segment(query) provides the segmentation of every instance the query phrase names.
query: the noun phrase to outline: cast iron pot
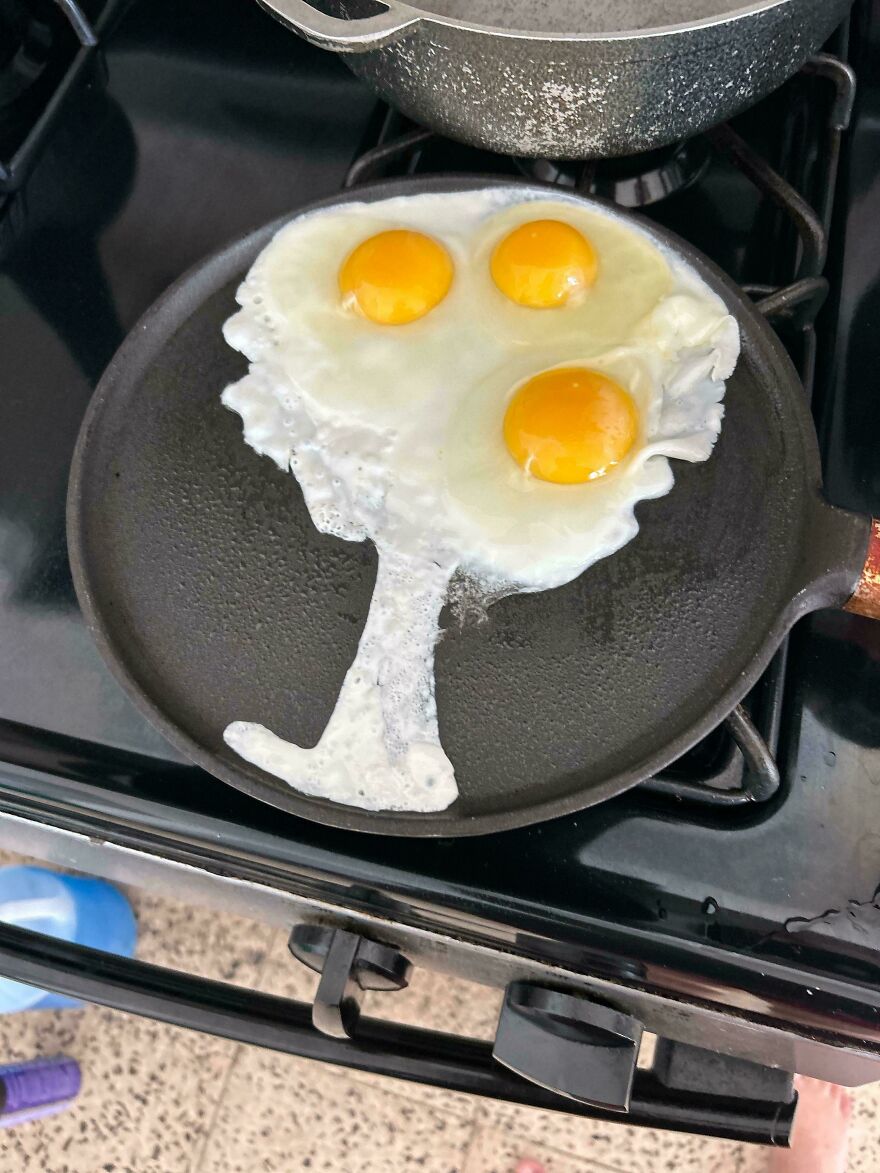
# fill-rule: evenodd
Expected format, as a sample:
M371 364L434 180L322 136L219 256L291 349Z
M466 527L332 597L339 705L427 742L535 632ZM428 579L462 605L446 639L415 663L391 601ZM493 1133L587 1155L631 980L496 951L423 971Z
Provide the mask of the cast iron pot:
M693 135L741 111L788 79L823 43L849 10L852 0L763 0L731 8L731 0L436 0L415 5L395 0L321 0L258 0L265 9L309 41L342 54L353 71L417 123L473 145L514 155L575 159L614 156L648 150Z

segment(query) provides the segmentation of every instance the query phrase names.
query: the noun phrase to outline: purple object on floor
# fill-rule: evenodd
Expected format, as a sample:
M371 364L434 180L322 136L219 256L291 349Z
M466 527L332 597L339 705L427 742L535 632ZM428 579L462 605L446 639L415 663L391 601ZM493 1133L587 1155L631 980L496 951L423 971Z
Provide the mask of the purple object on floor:
M81 1072L77 1060L61 1055L0 1066L0 1128L53 1114L67 1107L75 1098L81 1088Z

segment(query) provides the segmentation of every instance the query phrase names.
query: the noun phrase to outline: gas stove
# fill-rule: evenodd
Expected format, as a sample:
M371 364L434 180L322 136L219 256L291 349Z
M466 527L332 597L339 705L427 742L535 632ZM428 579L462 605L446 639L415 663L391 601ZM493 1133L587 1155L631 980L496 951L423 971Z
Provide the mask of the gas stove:
M417 961L490 982L529 978L567 989L584 987L669 1038L774 1067L855 1083L880 1074L880 625L845 613L823 612L800 623L756 689L719 730L661 775L618 799L554 822L480 839L415 841L353 834L298 820L250 800L183 761L127 702L98 658L77 609L66 559L64 516L67 472L78 426L97 379L129 328L170 282L216 247L320 195L383 176L443 171L530 176L613 198L686 237L743 286L773 323L798 367L820 431L827 496L838 506L880 514L880 400L873 390L880 343L872 325L880 307L880 64L880 1L863 0L821 56L762 104L708 135L644 157L593 164L502 158L452 143L410 124L380 104L333 58L285 34L254 5L218 0L209 23L194 0L66 8L70 22L57 63L30 69L57 82L40 100L41 81L3 106L11 64L0 54L0 145L11 144L0 172L0 344L4 389L0 404L0 844L99 873L157 884L168 874L202 900L225 884L223 901L291 923L316 921L393 942ZM663 1095L635 1094L631 1120L767 1139L769 1131L674 1105L668 1078ZM0 933L0 971L38 974L46 986L74 988L76 964L59 953L37 957L12 929ZM398 1048L393 1072L463 1087L467 1081L402 1061ZM19 21L32 58L58 52ZM142 989L126 1008L164 1014ZM526 1095L490 1079L487 1094ZM365 1065L352 1051L331 1055L318 1056ZM215 1018L202 1029L230 1030Z

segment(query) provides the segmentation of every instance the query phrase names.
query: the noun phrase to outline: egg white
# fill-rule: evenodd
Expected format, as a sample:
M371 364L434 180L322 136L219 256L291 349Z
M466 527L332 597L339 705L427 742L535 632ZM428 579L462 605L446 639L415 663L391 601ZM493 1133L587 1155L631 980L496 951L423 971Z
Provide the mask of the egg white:
M675 278L665 255L643 234L611 213L595 211L582 201L564 200L557 197L516 202L501 209L481 224L473 253L475 296L485 327L503 340L507 349L513 344L524 347L573 344L585 352L607 350L623 341L638 322L670 292ZM597 272L594 284L562 307L537 309L516 304L497 288L491 274L490 259L500 240L526 222L545 219L562 221L581 232L592 244L597 255Z
M433 680L433 650L451 577L460 569L493 591L547 589L569 581L636 535L636 502L668 493L674 481L669 459L707 460L722 423L724 383L738 359L739 333L723 302L680 259L664 252L620 214L590 209L574 197L549 198L512 187L336 206L292 220L261 253L237 295L242 309L223 327L227 341L251 360L248 375L223 392L223 402L242 416L245 441L296 475L317 528L350 540L372 539L379 553L379 572L365 631L325 733L314 750L296 746L250 720L234 722L224 737L243 757L305 792L372 809L439 810L456 797L454 771L440 744ZM516 386L543 369L583 364L607 373L630 392L639 408L639 437L629 453L607 476L583 485L551 485L527 475L511 458L504 444L501 421ZM423 231L443 243L456 264L453 285L445 300L424 318L405 326L380 327L340 304L337 270L357 243L380 231L402 227ZM588 234L598 252L600 277L578 304L549 311L512 306L488 276L488 258L500 234L533 217L563 219Z

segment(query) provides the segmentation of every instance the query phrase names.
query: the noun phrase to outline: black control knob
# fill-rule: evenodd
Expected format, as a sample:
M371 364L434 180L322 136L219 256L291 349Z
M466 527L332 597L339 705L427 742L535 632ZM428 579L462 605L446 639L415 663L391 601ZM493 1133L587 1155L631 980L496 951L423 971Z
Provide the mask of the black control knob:
M524 982L514 982L507 988L493 1048L495 1059L532 1082L581 1102L609 1110L628 1111L642 1031L641 1023L631 1017L580 995L551 990Z
M352 1037L359 1018L363 994L365 990L390 991L406 988L412 969L411 963L395 947L381 944L345 930L317 925L301 924L293 929L289 942L290 953L321 976L312 1011L313 1025L327 1035L340 1038Z

